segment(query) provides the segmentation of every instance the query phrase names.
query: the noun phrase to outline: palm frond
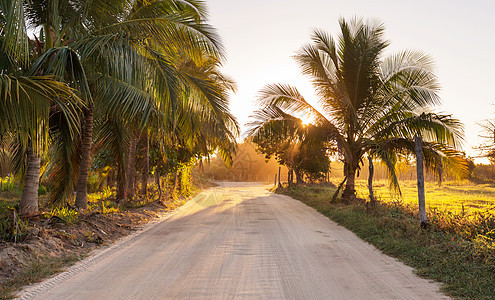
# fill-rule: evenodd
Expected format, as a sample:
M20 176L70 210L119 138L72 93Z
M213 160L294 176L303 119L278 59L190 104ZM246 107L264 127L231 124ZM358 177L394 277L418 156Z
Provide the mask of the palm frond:
M27 147L28 143L32 141L35 151L39 152L40 149L45 149L48 144L48 120L50 109L50 104L55 103L66 117L72 136L78 131L79 125L79 118L78 113L82 103L71 88L49 76L14 77L6 75L0 75L0 115L9 117L0 119L0 129L9 130L19 135L22 145Z
M13 59L18 61L23 65L27 65L29 60L30 53L29 52L29 39L27 33L25 13L24 0L0 0L0 13L3 17L5 24L3 29L2 27L2 32L3 40L1 45L5 52Z

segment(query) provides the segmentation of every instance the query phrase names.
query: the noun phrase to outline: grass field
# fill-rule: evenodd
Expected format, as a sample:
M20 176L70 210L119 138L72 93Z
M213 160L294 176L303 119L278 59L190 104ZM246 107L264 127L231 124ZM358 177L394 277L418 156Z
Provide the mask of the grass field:
M489 211L495 214L495 184L475 184L468 181L451 181L440 184L433 182L426 182L425 185L427 210L438 209L458 213L463 211L468 214L477 211ZM373 186L375 195L379 201L386 202L402 202L405 204L417 205L418 200L416 180L406 180L400 182L401 196L389 188L389 182L386 180L379 180L374 182ZM356 190L359 197L366 199L369 197L367 184L367 180L357 180L356 185Z

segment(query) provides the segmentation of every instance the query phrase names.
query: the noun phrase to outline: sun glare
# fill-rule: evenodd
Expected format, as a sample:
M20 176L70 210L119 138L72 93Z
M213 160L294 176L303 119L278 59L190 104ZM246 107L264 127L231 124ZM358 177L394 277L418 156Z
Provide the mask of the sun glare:
M314 123L314 121L313 117L309 116L304 116L300 118L302 121L303 126L306 126L310 124Z

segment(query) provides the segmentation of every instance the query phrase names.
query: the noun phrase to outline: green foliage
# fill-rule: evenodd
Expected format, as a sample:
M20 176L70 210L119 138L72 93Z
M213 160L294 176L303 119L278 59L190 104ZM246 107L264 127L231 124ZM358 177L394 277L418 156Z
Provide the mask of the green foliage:
M41 195L45 195L47 192L47 188L42 184L40 184L38 188L38 193L39 197Z
M79 215L78 211L66 206L61 206L63 207L53 207L51 211L43 213L44 218L49 218L53 216L57 217L64 221L67 224L72 224L70 225L76 224L79 220Z
M257 151L265 155L265 157L268 161L271 157L275 157L279 164L285 165L290 170L294 170L297 176L304 174L313 182L325 176L329 169L330 162L329 156L328 146L325 140L318 136L321 132L319 127L312 125L304 125L301 119L297 118L285 113L276 107L268 107L257 113L258 120L251 123L253 129L249 132L252 136L252 142L257 145Z
M4 241L13 242L17 242L22 241L23 238L27 236L27 232L29 228L27 221L20 219L17 213L16 209L11 203L7 202L0 201L0 240Z
M101 180L97 173L91 172L88 177L88 184L87 189L88 193L95 193L99 191Z
M115 157L114 157L109 149L101 149L93 158L93 162L90 170L94 172L100 169L104 169L105 167L112 166L116 163Z
M14 177L12 176L8 176L4 178L0 178L1 191L13 191L17 189L17 186L15 182L14 181Z
M192 176L191 175L192 166L188 165L190 166L185 166L181 168L181 173L180 171L181 177L179 178L180 182L180 195L185 196L183 197L188 197L192 194L193 190Z
M122 210L121 206L113 201L109 200L101 199L98 201L94 202L90 202L88 207L90 211L98 210L101 214L108 214L120 212Z
M144 131L153 133L150 137L162 150L180 145L195 156L205 155L218 149L227 160L234 149L239 130L237 122L228 109L229 92L235 89L233 81L219 71L223 57L223 48L216 30L207 23L206 3L202 1L104 1L58 0L55 5L49 1L0 1L0 95L0 115L9 117L0 119L0 132L10 131L19 137L24 149L31 142L37 154L42 155L49 151L50 161L47 169L50 191L50 202L57 204L68 204L73 198L80 166L86 166L92 150L87 139L82 138L83 127L94 122L94 140L98 154L93 163L93 170L99 172L105 167L118 165L120 176L125 176L129 140ZM97 191L96 178L90 178L88 191ZM161 151L167 162L174 155L166 155ZM33 33L28 36L28 25ZM178 165L173 163L172 170Z

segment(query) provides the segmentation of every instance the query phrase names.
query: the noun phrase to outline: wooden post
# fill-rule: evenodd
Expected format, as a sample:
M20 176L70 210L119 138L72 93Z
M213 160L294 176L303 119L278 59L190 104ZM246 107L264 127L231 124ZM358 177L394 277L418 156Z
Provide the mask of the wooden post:
M414 141L415 139L415 149L417 169L417 182L418 194L419 210L420 224L421 228L425 228L427 225L427 219L425 205L425 195L424 182L423 159L422 140L420 136L415 136Z
M376 201L373 192L373 185L372 187L373 182L374 168L372 158L371 156L368 156L369 164L369 170L368 185L370 201L371 205L374 206L376 205Z
M279 165L278 176L278 186L281 187L281 178L280 180L281 174L281 168Z

